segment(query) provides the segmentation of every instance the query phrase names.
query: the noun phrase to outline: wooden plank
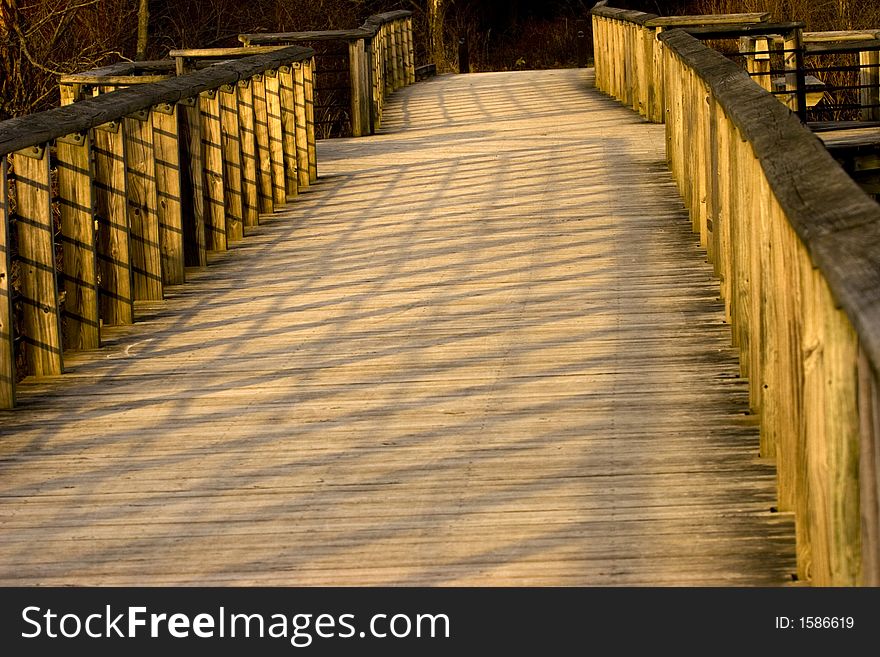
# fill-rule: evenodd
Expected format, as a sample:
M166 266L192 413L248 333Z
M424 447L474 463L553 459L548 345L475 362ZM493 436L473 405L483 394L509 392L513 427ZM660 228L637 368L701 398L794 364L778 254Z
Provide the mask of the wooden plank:
M126 157L126 144L120 123L112 123L94 130L95 187L96 205L98 220L98 239L97 250L100 291L101 319L105 325L130 324L134 321L134 297L130 247L130 233L127 202Z
M20 289L23 312L23 335L28 373L39 377L60 374L63 370L61 326L55 259L54 229L51 205L51 189L50 158L48 146L44 145L14 154L13 161L16 189L15 217L17 226Z
M123 130L125 141L126 189L129 214L131 268L133 277L134 300L162 300L163 290L157 192L152 122L149 111L123 119Z
M240 136L241 141L243 222L246 227L259 225L260 201L258 187L257 158L257 143L256 139L253 89L251 80L247 79L238 82L238 100Z
M203 267L207 266L206 223L208 213L205 172L203 165L203 153L201 129L201 112L198 99L180 105L181 165L185 175L181 178L183 186L182 221L184 236L185 264L191 267Z
M300 189L308 188L310 181L310 166L308 120L305 85L305 73L301 63L293 64L295 102L294 106L295 120L295 133L298 185Z
M865 354L861 351L859 359L859 417L861 422L860 433L861 440L859 466L859 479L860 483L859 500L862 518L861 542L862 546L862 574L861 585L866 586L880 586L880 388L876 372Z
M202 158L206 209L205 222L205 239L206 249L210 251L226 251L228 233L226 223L223 148L220 100L216 91L210 91L200 94L199 99Z
M178 105L161 105L151 112L153 124L153 139L157 196L157 212L159 224L159 240L163 283L169 285L183 284L185 280L185 252L182 198L180 143L182 137Z
M287 200L290 200L298 195L298 178L296 145L295 74L290 66L279 67L278 74L280 98L281 121L283 132L283 150Z
M690 15L656 17L649 20L644 24L649 27L661 27L668 28L685 26L689 27L698 26L757 23L769 22L771 16L771 12L749 12L745 13Z
M65 323L63 340L65 349L97 349L100 345L100 321L96 237L96 202L93 184L93 173L91 140L89 134L72 136L56 141L56 154L58 201L61 217L61 240L63 252L63 274L65 300L63 308L63 318Z
M314 96L315 92L315 74L316 62L314 57L303 62L302 66L305 98L306 122L306 132L308 147L309 179L310 183L316 182L318 174L315 126L315 100Z
M277 70L269 70L263 75L264 80L267 116L273 197L276 208L284 205L287 200L287 174L285 170L284 135L281 105L280 84Z
M258 188L260 212L266 214L273 214L275 206L272 175L272 165L267 101L265 79L262 74L251 78L252 95L254 104L254 114L257 162L257 167L259 182Z
M369 134L368 124L369 118L367 113L368 107L368 101L366 90L363 85L363 70L365 63L364 40L358 40L349 43L349 72L351 95L350 107L351 123L351 133L354 138Z
M0 409L9 409L15 407L15 386L16 382L11 273L11 247L9 213L8 161L6 157L0 157Z
M239 120L237 85L225 85L218 90L223 164L223 186L225 201L226 243L243 240L243 178L241 132Z
M880 51L874 50L872 51L863 51L859 53L859 63L861 67L859 71L859 84L864 86L860 91L860 103L862 107L859 118L864 121L880 120Z

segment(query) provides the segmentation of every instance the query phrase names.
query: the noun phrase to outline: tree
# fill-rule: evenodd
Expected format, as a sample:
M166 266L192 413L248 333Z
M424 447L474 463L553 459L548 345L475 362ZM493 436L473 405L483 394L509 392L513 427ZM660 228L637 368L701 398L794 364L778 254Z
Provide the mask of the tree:
M141 61L146 59L146 52L148 44L149 24L149 19L150 15L149 8L149 0L139 0L138 18L137 46L135 59Z

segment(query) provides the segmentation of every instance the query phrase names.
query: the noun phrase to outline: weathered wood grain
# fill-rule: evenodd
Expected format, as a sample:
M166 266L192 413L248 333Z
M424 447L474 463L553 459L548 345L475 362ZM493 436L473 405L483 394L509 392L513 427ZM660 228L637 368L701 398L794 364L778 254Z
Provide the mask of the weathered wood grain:
M595 92L587 69L447 76L398 91L389 99L380 136L318 143L323 175L309 191L232 250L211 255L213 266L193 273L161 303L138 303L139 324L108 330L104 349L73 356L65 377L23 382L20 411L0 415L0 582L7 584L275 584L778 585L789 581L794 570L792 515L769 511L776 501L773 467L758 456L758 434L712 275L664 163L663 132Z
M177 104L157 106L152 112L156 184L158 198L157 209L163 283L167 285L177 285L185 282L185 248L182 195L181 140L184 138L180 128L180 108Z
M59 209L61 216L61 237L64 267L63 274L65 297L63 316L66 324L63 339L64 349L94 349L100 346L100 321L96 237L96 204L94 190L91 139L89 135L72 135L56 142L56 159Z
M16 208L17 240L23 320L23 335L28 373L38 376L58 375L63 371L61 327L54 238L55 230L51 207L51 188L50 155L48 144L14 153L13 161L16 189Z
M15 386L16 382L12 298L11 265L11 248L8 191L8 163L6 157L0 157L0 408L9 409L15 406Z
M95 190L98 225L98 240L97 245L100 288L101 320L107 325L130 324L134 321L134 297L130 245L130 232L127 201L127 190L125 166L126 146L120 121L98 127L94 132Z

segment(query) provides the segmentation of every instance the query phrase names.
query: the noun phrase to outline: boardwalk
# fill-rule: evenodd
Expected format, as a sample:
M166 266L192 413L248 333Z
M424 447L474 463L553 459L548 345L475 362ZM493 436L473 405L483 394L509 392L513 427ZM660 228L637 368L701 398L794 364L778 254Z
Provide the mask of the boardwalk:
M775 500L773 468L758 459L758 438L715 284L664 164L663 127L651 125L592 89L591 72L570 70L440 77L392 96L381 136L319 143L320 181L310 192L170 293L166 302L141 308L136 326L106 331L107 347L66 360L67 375L22 386L20 410L0 415L0 584L317 584L476 585L784 584L795 570L792 518L769 511Z

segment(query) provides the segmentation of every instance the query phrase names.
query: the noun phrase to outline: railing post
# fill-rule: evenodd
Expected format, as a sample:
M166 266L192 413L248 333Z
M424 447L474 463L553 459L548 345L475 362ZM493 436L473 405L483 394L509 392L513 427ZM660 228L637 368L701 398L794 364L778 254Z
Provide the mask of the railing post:
M880 120L880 67L880 51L876 50L859 52L859 83L862 87L860 91L860 104L862 108L860 112L860 120L865 121Z
M348 42L349 61L350 97L351 132L353 137L359 137L367 134L366 123L369 119L365 116L367 108L367 95L363 83L364 56L364 39L357 38Z
M241 154L242 204L242 220L245 227L255 226L259 224L259 203L257 161L257 152L253 92L251 80L245 79L239 81L237 85Z
M177 104L165 104L156 107L152 110L156 183L158 198L158 216L163 283L172 285L183 284L185 280L184 232L182 214L180 144L181 136Z
M794 28L785 38L784 45L785 53L784 62L786 87L788 103L788 107L798 114L802 121L806 121L806 95L802 32L801 28Z
M412 84L416 82L415 71L415 58L413 36L413 22L411 16L405 19L405 33L406 37L405 42L407 61L406 59L407 82L408 84Z
M0 158L0 408L5 409L13 408L15 404L15 354L13 320L11 271L11 249L8 194L8 171L7 156L3 154Z
M182 222L184 234L184 256L186 266L203 267L207 266L207 252L205 229L207 216L209 211L206 207L205 173L203 163L203 154L201 116L198 98L191 98L177 103L182 109L179 122L180 127L182 167L187 174L181 178L185 188L186 201L182 206Z
M315 127L314 108L314 88L315 58L313 57L303 63L304 85L306 105L306 128L308 148L309 176L310 183L317 181L317 161Z
M163 300L163 294L159 227L152 127L149 110L145 110L123 120L123 129L126 140L126 168L129 221L131 236L131 255L135 300Z
M286 185L286 175L284 168L283 130L282 125L280 93L280 87L277 70L267 70L264 74L269 136L273 192L273 196L276 207L285 204L287 200Z
M222 85L217 91L219 99L222 155L224 165L223 172L226 235L227 243L241 240L244 236L243 229L243 193L241 151L241 132L239 120L237 85Z
M286 191L288 200L297 196L299 191L298 178L298 168L296 154L295 84L293 70L290 65L279 67L278 71L280 86L280 94L283 135L284 165L286 180Z
M294 105L297 170L299 187L304 189L310 185L309 165L309 142L308 138L304 62L297 62L293 64L295 101Z
M97 127L94 132L95 187L98 222L98 267L100 278L100 293L101 316L104 323L110 325L131 324L134 320L134 302L130 246L130 234L127 203L126 162L126 145L120 120Z
M87 133L70 135L56 140L56 160L64 270L63 274L65 297L63 317L65 321L64 347L72 349L94 349L100 347L100 327L98 297L95 200L93 182L91 139Z
M224 181L224 171L220 100L216 89L200 93L199 104L201 114L202 159L207 207L206 224L206 249L216 251L225 251L227 247L227 238Z
M251 82L254 109L256 142L257 148L257 167L259 183L258 187L260 206L260 212L264 214L272 214L274 210L274 200L271 165L268 112L266 100L266 88L264 75L260 74L252 77Z
M54 228L51 205L51 184L49 143L14 153L13 160L16 188L16 210L21 289L24 320L23 336L26 348L27 371L36 376L60 375L63 371L61 328L55 261Z

